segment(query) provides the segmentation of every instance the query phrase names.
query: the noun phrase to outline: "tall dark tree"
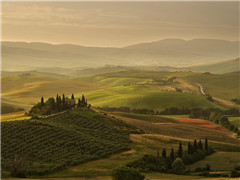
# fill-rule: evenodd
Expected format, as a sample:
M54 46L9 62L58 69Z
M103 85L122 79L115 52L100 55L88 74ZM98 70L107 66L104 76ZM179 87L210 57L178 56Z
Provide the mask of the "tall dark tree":
M181 158L182 158L182 146L181 141L179 144L178 157Z
M42 96L41 101L41 106L45 105L44 104L44 98Z
M85 98L83 94L82 96L82 102L84 106L85 104Z
M62 102L64 105L65 103L65 95L63 93Z
M162 152L162 157L165 158L166 158L166 149L164 148Z
M171 149L170 158L173 162L175 158L174 155L174 149L173 148Z
M72 94L71 99L74 99L74 94Z
M81 105L81 101L82 100L78 99L78 107L82 106Z
M208 141L206 137L205 139L205 149L207 152L208 148Z
M197 142L195 138L193 146L193 151L196 152L197 152Z
M59 104L63 103L62 102L61 96L59 96Z
M201 140L198 142L198 149L203 151L203 148Z
M59 97L57 93L56 99L56 103L59 104Z
M188 154L193 154L193 148L190 142L188 142Z

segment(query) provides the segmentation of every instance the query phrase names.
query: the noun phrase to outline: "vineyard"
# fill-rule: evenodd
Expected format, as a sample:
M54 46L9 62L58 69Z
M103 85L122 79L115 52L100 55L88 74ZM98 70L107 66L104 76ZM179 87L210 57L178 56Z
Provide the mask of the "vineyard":
M41 175L49 173L71 166L92 160L103 158L107 157L115 153L118 153L129 149L128 146L130 142L129 136L129 132L138 132L138 130L120 121L97 113L86 108L77 108L62 114L42 119L34 119L18 121L4 122L1 123L2 133L2 168L7 171L11 171L12 167L16 168L16 160L21 161L21 167L17 170L26 175Z

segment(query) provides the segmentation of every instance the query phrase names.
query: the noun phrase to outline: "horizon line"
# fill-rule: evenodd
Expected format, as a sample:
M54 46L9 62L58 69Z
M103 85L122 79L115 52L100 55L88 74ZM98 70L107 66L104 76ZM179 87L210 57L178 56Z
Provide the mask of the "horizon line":
M85 47L96 48L124 48L134 46L134 45L145 44L159 42L165 40L180 40L188 42L190 41L197 40L214 40L225 41L233 43L240 42L240 41L233 41L224 39L208 38L199 38L193 39L175 38L164 38L162 39L153 41L149 41L137 43L124 46L117 46L119 47L113 46L89 46L80 44L70 43L55 43L43 41L20 41L2 40L0 41L2 46L3 41L4 42L21 43L29 43L27 44L35 43L39 43L51 45L56 45L54 46L61 45L69 45Z

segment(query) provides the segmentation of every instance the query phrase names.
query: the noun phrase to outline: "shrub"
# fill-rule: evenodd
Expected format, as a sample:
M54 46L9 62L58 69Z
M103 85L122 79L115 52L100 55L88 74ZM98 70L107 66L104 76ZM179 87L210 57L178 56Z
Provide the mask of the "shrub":
M139 171L134 168L128 167L122 167L115 169L112 174L114 180L144 180L145 176L140 173Z
M238 166L234 168L236 169L234 170L240 170L240 166Z
M181 158L176 158L176 159L172 164L172 172L177 173L182 173L184 171L185 167L185 166Z
M229 176L232 177L240 177L240 172L238 172L234 170L233 172L232 170Z

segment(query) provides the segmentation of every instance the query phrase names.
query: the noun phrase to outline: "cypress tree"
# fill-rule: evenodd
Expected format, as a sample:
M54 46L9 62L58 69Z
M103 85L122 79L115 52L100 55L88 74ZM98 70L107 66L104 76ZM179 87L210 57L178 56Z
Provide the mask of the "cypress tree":
M205 139L205 149L207 152L208 148L208 141L206 137Z
M78 107L82 106L81 105L81 102L79 98L78 100Z
M59 104L59 97L57 93L56 100L57 104Z
M41 101L41 106L45 105L44 104L44 98L42 96Z
M197 152L197 142L195 138L193 146L193 152Z
M82 102L84 106L85 104L85 98L83 94L82 96Z
M162 152L162 157L165 158L166 158L166 149L164 148Z
M61 96L59 96L59 104L61 104L62 103Z
M198 149L202 150L203 152L203 148L201 140L198 142Z
M74 99L74 95L73 93L71 99Z
M179 144L178 157L181 158L182 158L182 146L181 141Z
M64 105L65 103L65 95L63 93L62 101Z
M174 149L173 148L171 149L170 158L173 162L175 158L174 155Z

